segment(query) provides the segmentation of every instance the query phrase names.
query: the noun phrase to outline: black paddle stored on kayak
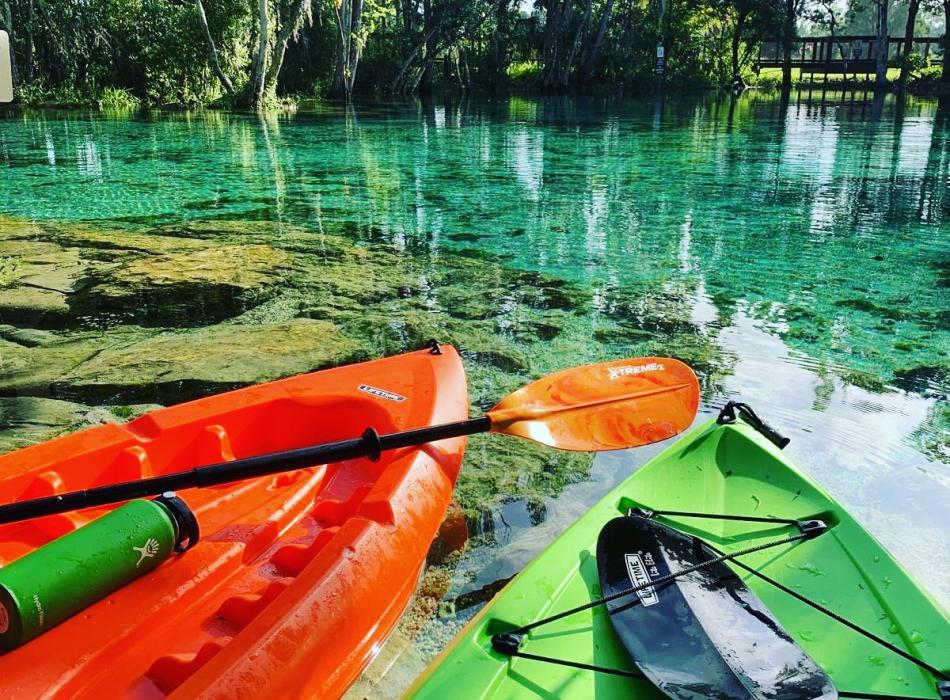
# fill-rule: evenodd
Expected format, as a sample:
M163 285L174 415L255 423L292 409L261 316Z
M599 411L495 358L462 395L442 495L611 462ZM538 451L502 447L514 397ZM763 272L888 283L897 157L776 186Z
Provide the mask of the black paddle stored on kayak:
M830 678L787 633L764 604L707 545L656 520L635 514L610 520L600 533L597 548L597 559L602 591L605 597L628 591L632 586L645 585L633 596L619 597L606 604L614 630L643 674L672 699L693 700L697 697L768 700L830 700L838 696ZM670 577L671 573L691 568L689 574Z

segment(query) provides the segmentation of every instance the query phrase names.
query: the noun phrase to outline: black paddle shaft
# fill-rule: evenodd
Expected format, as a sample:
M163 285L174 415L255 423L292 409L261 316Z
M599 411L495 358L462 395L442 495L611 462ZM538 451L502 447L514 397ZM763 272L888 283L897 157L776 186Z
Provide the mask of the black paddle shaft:
M491 423L487 416L463 421L414 429L381 436L373 429L367 429L361 437L230 461L195 468L187 471L23 501L0 506L0 525L42 516L50 515L188 488L213 486L318 465L365 457L378 459L380 452L445 439L490 431Z

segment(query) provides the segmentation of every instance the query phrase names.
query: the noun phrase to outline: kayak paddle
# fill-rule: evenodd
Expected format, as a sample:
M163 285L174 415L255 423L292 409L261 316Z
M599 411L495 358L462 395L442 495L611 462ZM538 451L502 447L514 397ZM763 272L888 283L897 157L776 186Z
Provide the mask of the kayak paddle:
M514 435L560 449L575 451L601 451L641 446L672 437L690 426L696 414L699 400L699 383L689 366L672 358L647 357L612 361L564 370L540 378L505 397L484 416L463 421L408 430L380 436L372 427L356 438L218 463L186 471L18 502L0 506L0 524L128 500L187 488L206 487L308 467L359 458L378 460L381 452L451 438L487 432Z

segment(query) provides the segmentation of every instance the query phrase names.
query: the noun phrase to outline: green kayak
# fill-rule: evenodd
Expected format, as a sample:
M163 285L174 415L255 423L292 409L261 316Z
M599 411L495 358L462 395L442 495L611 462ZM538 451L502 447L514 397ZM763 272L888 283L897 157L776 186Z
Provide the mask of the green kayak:
M777 630L775 641L800 651L801 665L819 674L828 683L817 692L717 691L719 697L797 698L801 697L950 698L950 617L838 503L790 462L774 443L781 442L765 425L757 429L741 418L727 422L709 421L673 444L605 497L509 583L430 666L407 693L412 698L624 698L706 697L714 691L691 692L659 683L647 655L681 654L683 673L705 674L705 657L690 657L694 634L685 635L657 616L664 593L654 568L652 582L639 555L625 554L638 568L630 571L629 589L613 603L597 604L612 588L602 584L604 541L608 530L625 542L624 526L639 523L693 542L702 575L716 564L758 603L746 607ZM703 624L718 648L745 633L726 614L715 616L742 596L719 596L711 590ZM767 672L753 642L745 652L728 649L715 661L739 678ZM633 619L638 657L629 652L628 632L617 625L625 607L654 617ZM669 617L694 615L680 599ZM821 532L806 532L817 521ZM658 674L677 675L669 667ZM749 666L747 675L737 664Z

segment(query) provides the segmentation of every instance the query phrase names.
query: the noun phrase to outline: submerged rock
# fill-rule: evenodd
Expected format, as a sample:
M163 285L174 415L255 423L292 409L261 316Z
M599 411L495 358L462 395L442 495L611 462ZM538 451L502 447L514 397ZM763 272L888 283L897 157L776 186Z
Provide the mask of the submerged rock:
M61 326L69 312L66 295L57 291L23 285L7 289L0 289L0 321L30 327L38 327Z
M89 402L115 402L143 400L167 403L344 363L352 359L358 348L356 343L343 335L330 323L305 318L283 323L258 325L222 325L180 332L167 332L133 343L105 349L66 372L53 383L53 393L59 397L80 399Z
M81 225L47 222L39 224L0 218L0 322L40 328L65 328L92 321L99 325L130 323L141 325L203 325L231 318L274 296L290 269L291 256L265 242L249 243L94 229Z
M456 489L457 498L467 517L471 534L494 537L495 515L506 502L522 501L528 517L533 524L544 520L544 497L555 496L567 485L586 479L593 463L593 455L585 453L560 452L532 442L479 435L470 437L466 455L466 465Z
M85 276L66 297L68 309L64 330L52 334L0 326L0 393L26 393L94 403L157 401L164 404L350 361L395 354L421 347L430 338L456 346L466 366L473 414L487 410L504 395L535 378L565 366L636 354L674 355L693 363L709 381L730 370L711 337L691 320L693 289L668 283L661 288L589 287L535 272L514 269L495 259L379 243L359 244L343 236L270 222L212 221L163 228L147 234L52 224L30 229L30 235L60 249L79 249ZM496 520L506 513L532 523L545 519L545 498L555 496L567 484L586 478L593 460L587 455L558 453L524 441L472 439L456 493L467 529L489 535ZM104 328L97 333L79 332L90 324ZM456 526L448 552L459 545Z
M75 290L86 268L76 250L63 248L56 244L42 241L29 240L22 237L33 232L33 227L27 226L20 228L10 225L9 220L4 220L0 226L0 322L32 327L40 327L61 325L61 320L68 312L67 296Z
M82 315L109 313L116 318L147 325L201 325L230 318L267 300L275 294L290 263L290 256L266 245L212 245L204 249L172 252L146 257L136 257L119 264L104 267L93 273L94 282L69 302L75 313Z
M153 405L109 407L95 408L73 402L35 397L0 397L0 453L11 451L82 429L105 423L128 420L157 407Z
M0 340L0 395L13 396L17 395L50 396L52 392L51 386L64 375L101 352L109 344L121 341L114 335L108 338L91 336L87 334L76 337L63 337L53 340L47 339L43 345L26 346L9 340Z

